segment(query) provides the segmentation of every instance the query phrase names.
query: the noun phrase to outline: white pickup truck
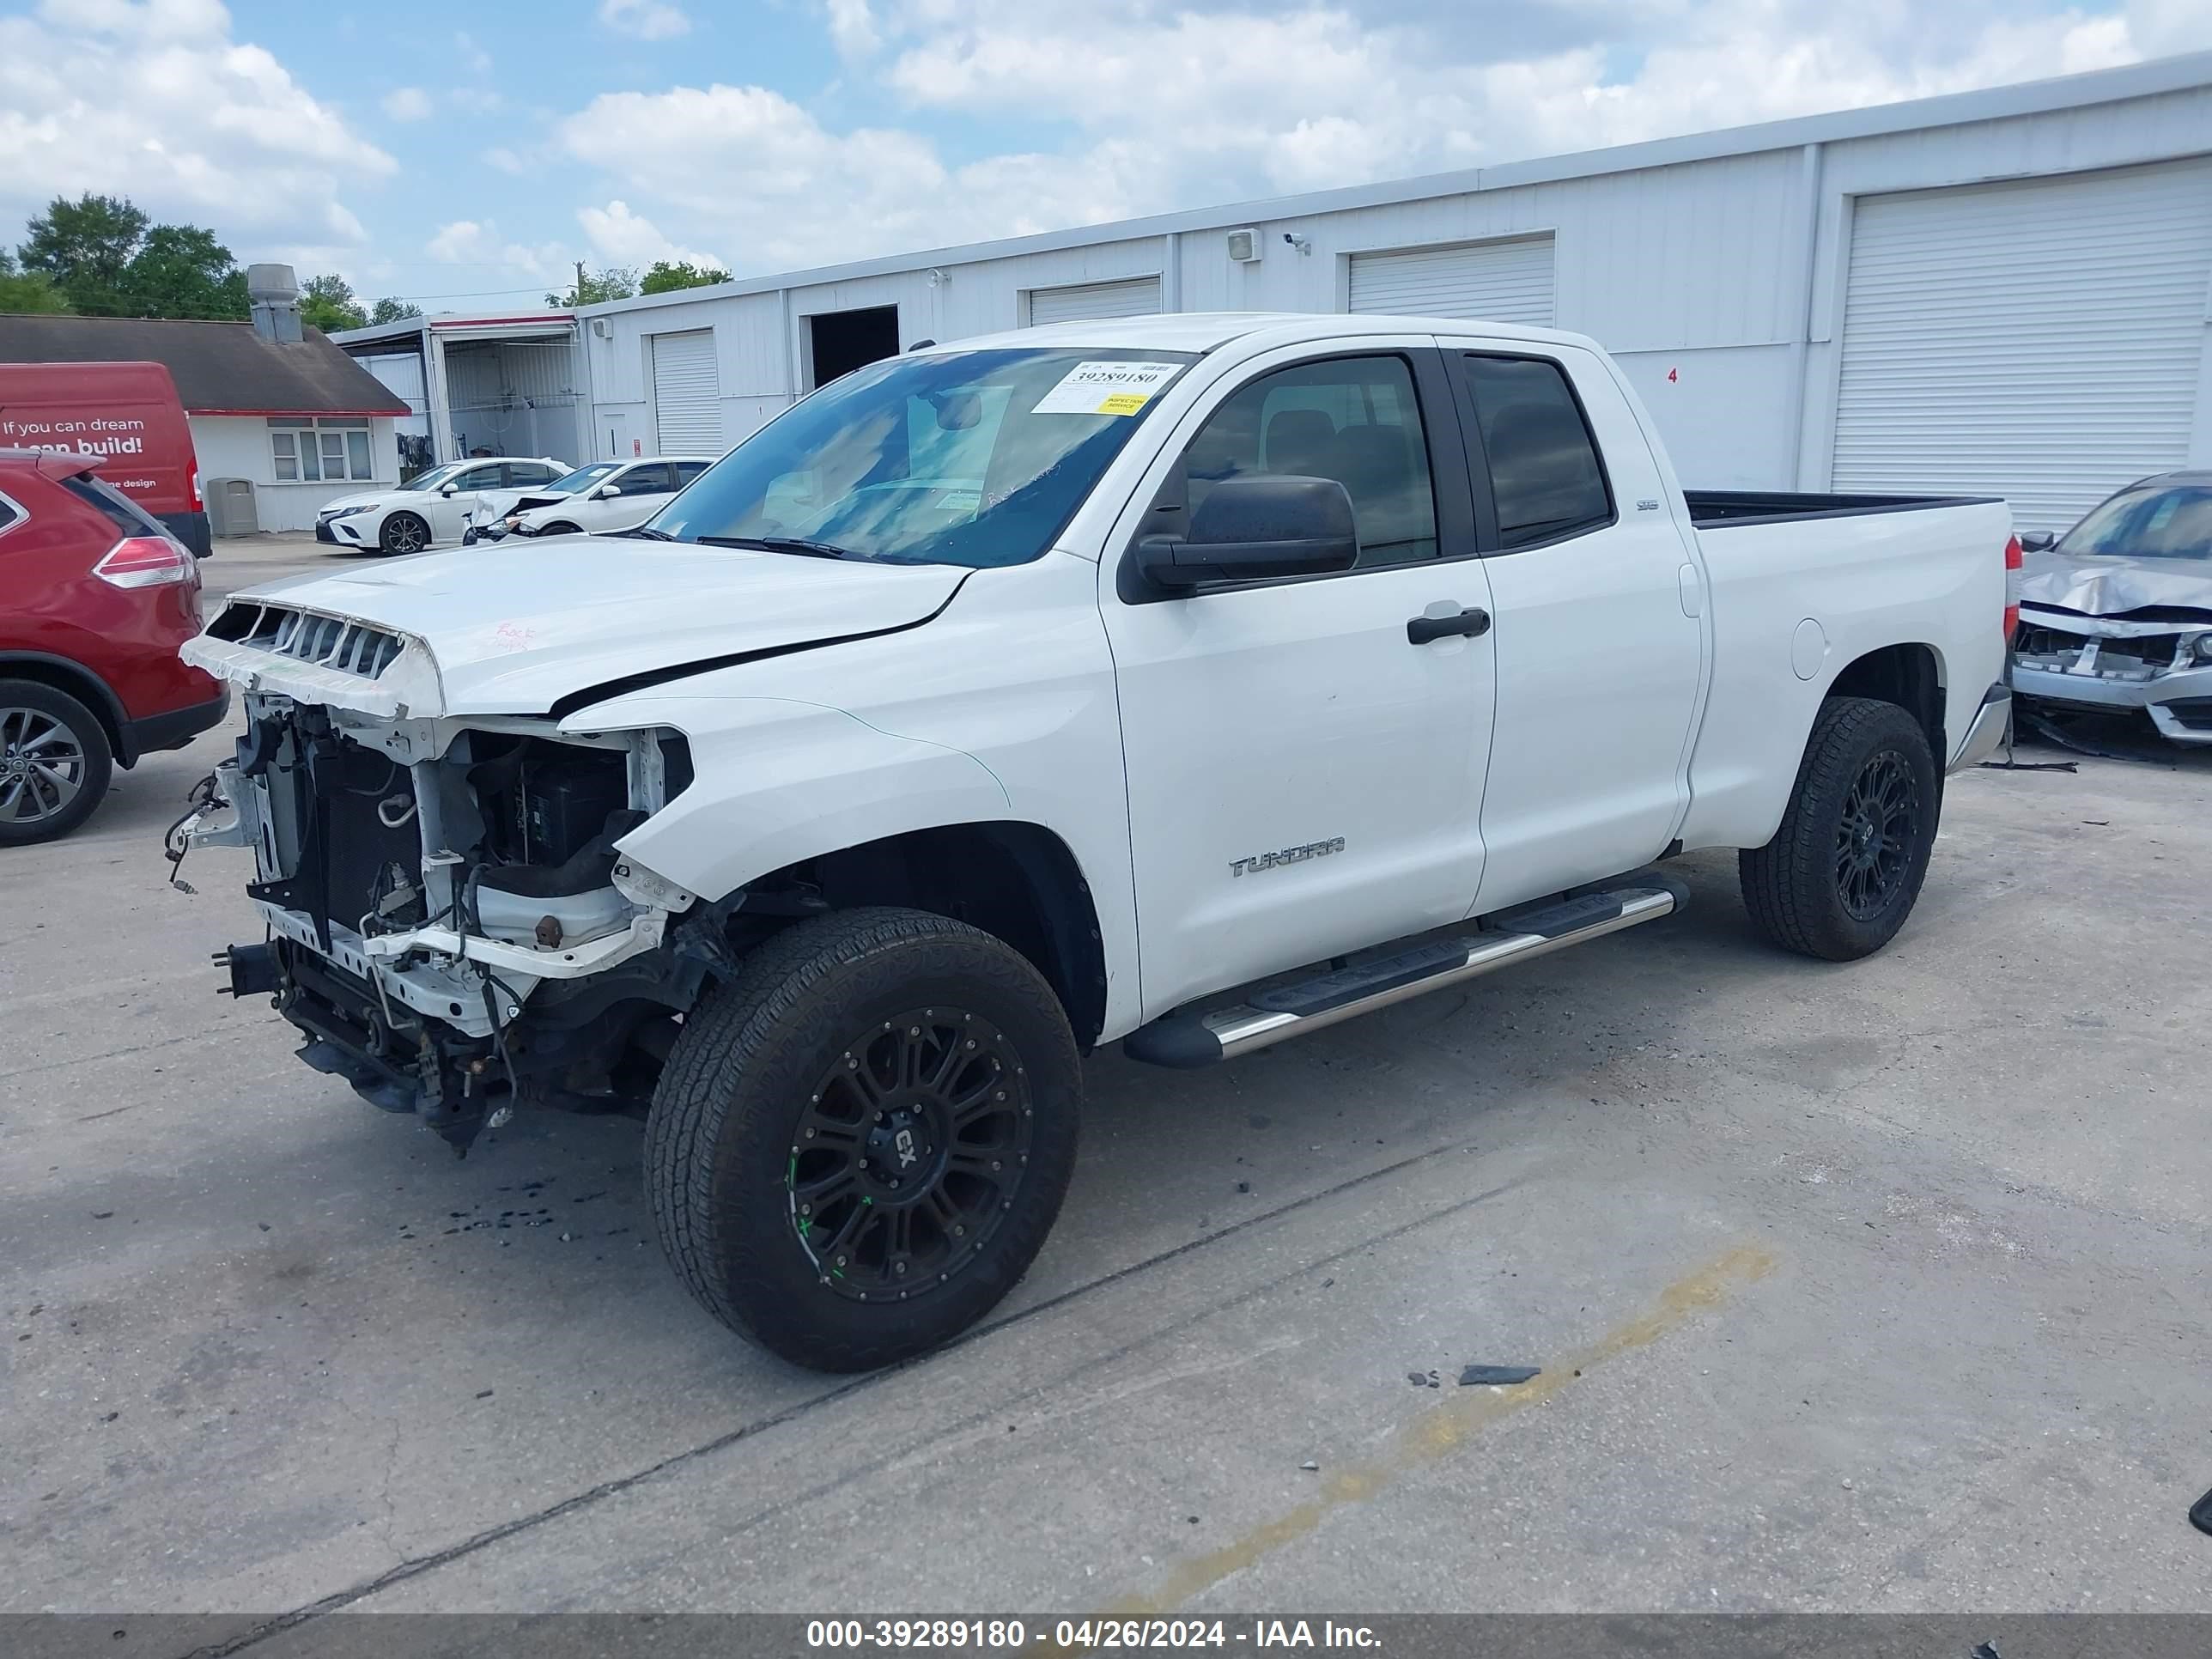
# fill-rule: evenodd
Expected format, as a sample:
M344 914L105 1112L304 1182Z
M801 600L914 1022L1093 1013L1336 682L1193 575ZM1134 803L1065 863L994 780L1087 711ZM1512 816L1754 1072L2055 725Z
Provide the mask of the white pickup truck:
M535 1106L642 1115L652 1207L669 1258L707 1309L803 1364L870 1368L944 1341L988 1310L1027 1268L1057 1213L1076 1150L1081 1054L1118 1039L1135 1059L1197 1066L1668 914L1683 890L1648 867L1685 848L1738 848L1750 915L1782 947L1838 961L1879 950L1911 910L1935 842L1944 775L1989 754L2004 732L2009 514L1998 501L1685 494L1627 382L1589 340L1549 331L1413 319L1198 314L1044 327L924 350L850 374L781 414L625 538L578 538L304 579L234 597L185 654L244 690L249 729L172 844L247 846L270 941L225 952L234 992L272 994L313 1065L465 1148L482 1127Z

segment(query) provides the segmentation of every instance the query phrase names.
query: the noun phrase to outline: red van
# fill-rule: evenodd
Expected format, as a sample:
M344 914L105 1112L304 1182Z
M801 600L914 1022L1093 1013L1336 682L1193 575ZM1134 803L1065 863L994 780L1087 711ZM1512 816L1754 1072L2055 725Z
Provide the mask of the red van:
M0 447L52 451L96 459L103 479L155 519L198 557L208 556L211 544L188 421L169 372L160 362L0 363Z

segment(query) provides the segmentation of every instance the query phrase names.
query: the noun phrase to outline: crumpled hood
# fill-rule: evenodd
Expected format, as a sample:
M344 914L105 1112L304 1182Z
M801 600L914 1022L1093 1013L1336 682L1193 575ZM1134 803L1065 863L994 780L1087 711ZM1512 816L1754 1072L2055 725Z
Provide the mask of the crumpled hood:
M2204 611L2206 623L2212 623L2212 561L2140 556L2071 556L2054 550L2029 555L2024 559L2021 595L2023 604L2054 608L2093 617L2117 617L2142 608L2194 609Z
M469 514L471 521L480 526L495 523L514 513L522 504L542 505L566 499L572 492L555 489L549 486L537 486L527 489L510 489L481 494L480 505Z
M969 572L963 567L890 565L617 538L577 536L477 547L266 584L236 593L205 633L183 647L185 659L235 684L381 714L543 714L570 695L633 676L908 627L941 611ZM373 678L345 668L349 646L335 647L338 665L303 660L218 636L230 608L266 605L380 628L409 643L404 655Z

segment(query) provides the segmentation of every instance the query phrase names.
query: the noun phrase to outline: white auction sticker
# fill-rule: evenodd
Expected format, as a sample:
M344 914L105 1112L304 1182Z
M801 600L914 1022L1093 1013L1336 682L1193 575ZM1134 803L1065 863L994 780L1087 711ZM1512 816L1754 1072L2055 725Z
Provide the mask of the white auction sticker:
M1183 366L1179 363L1100 361L1079 362L1034 407L1033 413L1133 416Z

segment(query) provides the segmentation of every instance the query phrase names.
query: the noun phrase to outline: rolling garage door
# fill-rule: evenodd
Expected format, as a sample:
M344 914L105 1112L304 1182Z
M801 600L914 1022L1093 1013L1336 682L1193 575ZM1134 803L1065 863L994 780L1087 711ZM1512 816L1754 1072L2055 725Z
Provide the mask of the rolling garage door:
M2212 284L2212 164L2198 161L2050 179L1861 198L1854 212L1832 476L1836 490L2003 495L2022 528L2060 530L2118 485L2185 462L2204 348L2208 284Z
M1156 276L1139 279L1032 290L1029 295L1029 319L1030 325L1151 314L1163 310L1161 282Z
M1491 320L1549 326L1554 319L1553 243L1549 236L1501 242L1354 254L1351 258L1349 304L1350 312Z
M725 450L714 330L651 336L657 443L660 454L720 456Z

